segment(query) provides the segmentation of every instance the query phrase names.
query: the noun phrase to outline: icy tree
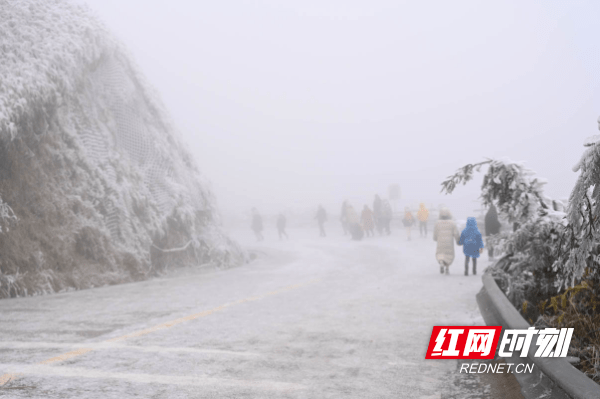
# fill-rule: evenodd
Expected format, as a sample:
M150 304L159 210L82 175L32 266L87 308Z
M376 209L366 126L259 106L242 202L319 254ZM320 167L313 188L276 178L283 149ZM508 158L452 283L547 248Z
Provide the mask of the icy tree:
M496 204L500 212L512 222L518 222L519 226L515 231L504 231L497 241L503 246L504 256L489 270L511 301L529 322L544 326L575 327L574 354L582 359L579 368L596 381L600 381L600 318L596 311L600 301L600 203L600 136L594 136L584 141L586 149L580 161L574 168L580 175L570 197L566 213L562 213L563 205L544 196L542 188L544 182L520 164L505 160L501 161L489 159L480 163L466 165L442 183L442 192L451 193L459 183L465 184L473 178L474 171L480 171L483 166L488 167L483 180L481 198L485 205Z
M600 208L599 204L600 196L600 135L595 135L586 139L584 143L586 149L579 162L573 167L573 171L580 173L570 197L567 211L568 227L561 243L561 254L560 259L563 264L565 285L572 285L585 275L590 278L600 282L600 250L599 246L600 238ZM600 117L598 121L600 127Z
M517 222L522 226L512 234L504 236L504 247L520 259L516 264L523 266L528 262L534 264L544 263L545 267L550 263L557 274L556 284L564 288L573 286L583 279L600 282L600 205L600 135L589 137L584 143L586 149L581 159L573 168L575 172L580 171L580 175L571 193L566 214L562 212L563 206L560 202L551 200L542 194L544 181L538 178L521 164L505 160L488 160L475 164L465 165L442 183L442 192L450 194L459 183L465 184L473 178L474 171L480 171L483 166L488 166L482 185L481 198L485 205L496 204L501 214L505 215L511 222ZM540 256L540 249L544 249L545 256ZM516 267L513 261L512 268Z
M518 227L514 232L511 225L503 229L501 234L493 239L492 244L505 253L495 266L495 275L501 282L506 293L517 306L528 297L556 295L558 291L556 280L556 262L559 256L559 243L565 228L565 222L562 203L550 199L544 195L543 188L546 181L538 177L521 162L516 162L506 159L488 159L479 163L465 165L442 183L442 191L450 195L459 183L465 184L472 179L475 172L487 167L481 189L481 199L485 206L496 205L500 215L507 219L511 224L516 223Z

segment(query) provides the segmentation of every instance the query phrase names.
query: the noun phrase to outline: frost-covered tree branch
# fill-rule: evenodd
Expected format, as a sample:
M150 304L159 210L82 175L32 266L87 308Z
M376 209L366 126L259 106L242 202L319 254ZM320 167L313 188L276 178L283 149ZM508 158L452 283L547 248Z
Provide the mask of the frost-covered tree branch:
M500 213L504 215L512 222L525 222L537 217L539 213L546 215L554 211L549 205L553 202L543 195L545 180L535 177L535 173L525 167L522 163L505 160L489 159L480 163L468 164L460 168L443 182L441 192L451 194L459 183L464 185L472 179L474 171L479 172L484 165L489 165L484 177L482 186L481 197L484 205L496 204ZM557 215L560 219L563 215Z
M0 233L4 232L3 227L4 223L8 224L12 221L16 222L17 218L12 209L9 205L4 202L3 201L1 197L0 198ZM8 230L7 226L5 230Z

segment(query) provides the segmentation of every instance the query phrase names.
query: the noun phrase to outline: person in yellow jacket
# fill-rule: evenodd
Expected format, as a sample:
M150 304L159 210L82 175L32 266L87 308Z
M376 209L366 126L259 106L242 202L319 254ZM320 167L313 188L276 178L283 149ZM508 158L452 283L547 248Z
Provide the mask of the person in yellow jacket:
M417 213L417 217L419 221L420 236L428 237L427 236L427 223L429 215L429 212L426 207L424 203L420 203L420 207Z

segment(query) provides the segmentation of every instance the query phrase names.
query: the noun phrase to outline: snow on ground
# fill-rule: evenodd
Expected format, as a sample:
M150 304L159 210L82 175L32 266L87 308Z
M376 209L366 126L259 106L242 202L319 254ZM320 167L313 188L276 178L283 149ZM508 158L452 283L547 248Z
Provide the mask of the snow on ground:
M119 397L196 398L424 398L485 397L486 388L477 379L461 385L456 376L456 360L424 360L433 325L484 325L474 298L482 285L480 276L463 276L463 256L458 252L450 276L440 275L434 256L435 243L413 231L413 240L407 241L404 231L396 230L391 236L367 238L359 243L350 240L329 223L329 237L319 239L317 228L289 230L290 240L278 241L275 231L267 231L265 241L257 243L249 230L232 231L233 237L259 256L250 264L234 269L212 271L187 269L161 279L50 296L0 300L0 373L25 372L20 378L0 388L0 397L97 398ZM26 367L80 348L94 349L69 359L31 368ZM142 330L189 315L197 316L160 329ZM131 334L133 336L111 343L106 341ZM479 270L487 265L484 254Z

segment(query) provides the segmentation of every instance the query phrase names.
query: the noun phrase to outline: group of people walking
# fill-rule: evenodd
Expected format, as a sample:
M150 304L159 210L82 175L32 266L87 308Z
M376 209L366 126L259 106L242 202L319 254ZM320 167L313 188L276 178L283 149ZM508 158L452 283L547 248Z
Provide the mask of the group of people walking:
M436 223L433 232L433 240L437 242L436 251L436 258L442 274L449 274L449 268L455 257L454 244L462 246L465 257L464 268L465 277L469 275L469 263L472 263L472 275L477 274L477 260L485 247L482 235L478 228L476 219L472 217L467 218L466 227L460 234L448 208L442 207L439 213L439 219ZM360 240L365 236L374 236L376 229L380 235L391 234L390 226L393 215L392 208L388 200L383 200L376 194L372 211L368 205L364 205L360 217L348 200L343 202L340 219L344 234L350 234L353 240ZM422 202L414 218L409 207L406 207L402 221L407 233L407 240L411 240L411 228L418 220L420 237L427 237L427 222L429 218L429 211ZM494 259L493 237L499 233L501 226L495 206L491 205L485 216L485 234L487 238L488 255L490 260ZM264 241L262 217L254 207L252 213L252 228L258 241ZM323 206L319 205L315 218L318 223L320 237L326 237L324 225L327 220L327 213ZM276 224L280 240L289 238L286 231L286 216L281 212L277 217Z
M452 263L454 259L454 242L463 247L463 254L465 255L464 272L465 277L469 275L469 263L472 263L472 274L477 275L477 260L483 251L484 245L482 235L478 228L476 219L472 217L467 218L466 227L460 234L450 212L447 208L442 208L440 212L440 217L434 228L433 239L437 242L436 257L440 267L440 273L444 274L449 274L449 267ZM488 253L490 260L493 260L493 236L499 233L501 227L496 208L492 204L485 217L485 229L488 247Z
M429 217L429 210L426 208L424 203L420 203L417 213L416 221L409 207L405 207L404 216L402 222L406 230L407 236L407 240L411 240L411 233L412 227L418 219L419 227L419 232L421 237L427 237L427 224Z
M263 221L262 217L256 208L252 208L252 215L251 228L255 235L258 241L263 241L264 237L262 233L263 229ZM286 230L287 219L283 213L278 213L276 220L276 226L278 231L279 239L289 239Z
M376 231L381 235L391 235L391 222L393 218L393 211L390 202L386 199L381 199L379 195L375 195L372 210L366 203L359 215L351 204L347 200L343 202L340 214L340 220L344 235L350 234L353 240L360 240L365 236L370 237L374 236ZM429 212L423 203L421 203L415 219L409 207L406 207L402 221L407 233L407 240L411 240L411 232L412 226L418 221L420 230L420 234L423 238L427 236L427 223L429 216ZM258 241L262 241L264 237L262 233L263 229L263 219L256 208L252 208L252 218L251 227L255 234ZM323 206L319 205L318 209L314 218L318 221L319 232L320 237L326 237L325 223L328 219L327 213ZM276 222L278 233L280 239L289 238L286 231L286 216L281 212L277 217Z
M256 208L252 208L252 215L251 228L255 235L258 241L263 241L264 237L262 233L263 229L263 221L262 217ZM279 237L280 240L289 239L286 229L287 219L284 213L279 213L276 218L276 225ZM320 204L315 219L317 219L320 231L320 236L325 238L326 234L324 228L324 224L327 219L327 214L324 208Z
M367 237L374 236L376 229L380 236L384 234L391 235L391 229L390 227L393 216L393 211L391 205L388 200L383 200L376 194L372 209L365 204L359 216L352 205L347 201L343 202L340 216L340 220L344 234L350 234L353 240L360 240L366 235Z

